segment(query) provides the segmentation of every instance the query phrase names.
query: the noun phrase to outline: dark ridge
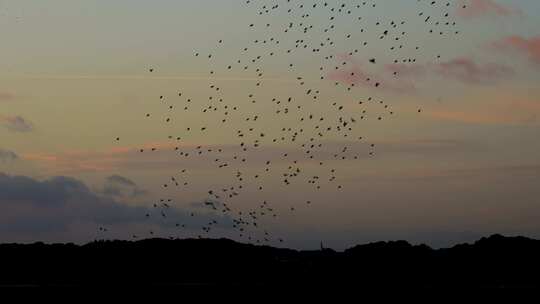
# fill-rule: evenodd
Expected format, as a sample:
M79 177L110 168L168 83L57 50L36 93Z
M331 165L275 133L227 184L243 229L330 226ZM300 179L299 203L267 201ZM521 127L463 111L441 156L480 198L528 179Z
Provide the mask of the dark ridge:
M0 244L0 286L219 286L232 286L236 285L292 287L305 286L370 288L368 287L461 288L540 287L540 241L521 237L508 237L494 235L471 244L464 244L444 249L433 249L425 245L412 245L405 241L381 242L355 246L342 252L326 249L314 251L302 251L245 244L225 239L188 239L182 240L148 239L134 242L128 241L99 241L80 246L73 244Z

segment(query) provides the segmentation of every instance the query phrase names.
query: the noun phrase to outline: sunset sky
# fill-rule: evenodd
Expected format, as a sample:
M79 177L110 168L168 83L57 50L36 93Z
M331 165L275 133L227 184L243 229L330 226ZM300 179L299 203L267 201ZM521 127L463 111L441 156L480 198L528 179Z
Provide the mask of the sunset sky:
M395 115L363 122L359 136L376 145L375 156L335 161L329 152L321 156L340 172L336 176L343 189L338 191L332 182L317 193L301 182L284 188L277 178L267 177L264 192L250 191L228 203L238 210L250 210L265 200L281 211L279 218L264 220L265 229L286 239L285 245L297 248L316 248L322 240L329 247L340 248L369 241L399 239L441 247L495 233L540 237L540 1L528 0L497 0L437 1L453 3L449 12L460 34L434 38L417 12L441 13L426 1L366 1L378 6L354 11L363 16L362 26L351 26L339 17L335 26L354 38L335 37L335 63L315 61L313 56L275 56L264 61L263 85L255 90L257 79L238 68L227 71L226 67L240 57L241 49L259 36L247 26L252 23L288 24L285 15L257 16L258 7L288 2L253 0L250 6L239 0L94 0L1 0L0 9L0 242L63 241L86 242L100 237L129 238L134 233L144 236L150 226L161 236L197 236L195 229L176 233L168 223L140 218L157 199L174 198L172 215L194 227L217 216L203 206L209 187L224 188L233 182L229 173L209 165L213 158L178 158L167 135L182 136L181 149L192 149L200 145L212 150L222 148L230 156L238 150L237 130L246 128L245 116L260 114L260 125L271 137L282 127L295 125L292 118L272 116L275 110L262 100L292 95L300 103L312 103L297 83L297 76L302 74L307 86L321 90L321 105L313 109L315 116L330 115L336 111L327 100L343 102L347 116L360 116L361 109L356 100L371 97L389 104ZM388 23L392 20L407 20L402 30L407 32L407 42L421 47L419 53L401 53L418 59L413 65L392 65L387 42L379 41L375 22ZM187 97L196 105L208 102L210 83L219 86L230 101L246 107L223 126L216 116L203 115L200 111L182 111ZM275 160L276 167L289 165L278 156L285 153L302 155L297 144L284 143L265 146L250 155L243 169L246 174L258 174L267 159ZM329 72L321 80L319 67L339 64L345 60L352 71L382 80L381 88L356 85L353 95L335 87L335 80L346 86L357 81L339 72ZM164 193L162 185L184 167L189 171L189 188ZM346 145L364 155L369 151L366 145L336 137L327 139L328 152ZM160 105L160 96L177 105L172 128L160 119L170 114ZM309 23L322 25L329 22L320 7L310 15ZM209 234L213 237L237 237L226 224ZM250 50L255 55L280 49L269 44ZM350 57L347 53L365 40L371 43ZM306 170L319 174L316 164L305 161ZM273 37L283 40L282 49L286 49L285 33L276 31ZM198 128L207 126L208 132L185 132L186 127ZM156 153L138 153L140 148L158 147ZM109 235L99 234L98 226L109 226ZM259 102L252 106L247 95L255 93ZM299 1L294 4L325 3L319 0ZM360 1L344 0L339 2L351 7ZM295 74L287 71L290 61L296 64ZM323 39L327 36L316 32L310 39ZM295 213L286 212L291 205L298 206ZM377 56L376 66L365 62ZM382 115L382 109L373 107L370 111ZM392 78L392 71L400 71L400 78ZM460 10L461 3L468 3L468 10ZM201 215L195 218L187 216L193 211ZM301 203L311 199L311 206Z

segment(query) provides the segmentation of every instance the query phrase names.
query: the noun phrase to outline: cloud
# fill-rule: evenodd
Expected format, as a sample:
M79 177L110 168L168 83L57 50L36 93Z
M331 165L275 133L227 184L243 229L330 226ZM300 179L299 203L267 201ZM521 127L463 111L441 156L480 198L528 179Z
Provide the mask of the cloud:
M435 64L389 64L384 67L385 71L390 74L395 75L404 81L408 79L416 80L425 79L431 75L435 75L444 79L451 79L466 84L492 84L505 79L509 78L515 74L515 70L508 66L496 63L477 63L473 58L461 57Z
M513 35L501 39L492 43L492 48L499 50L508 50L516 52L524 56L531 62L535 64L540 66L540 36L536 36L528 38L517 35Z
M17 154L14 152L9 150L1 149L0 150L0 162L5 162L14 161L18 159L19 158Z
M505 100L486 99L471 105L466 111L462 109L442 109L427 112L427 115L434 119L441 120L460 122L471 124L495 124L518 125L534 125L540 123L540 102L533 100L512 100L511 97L505 98L499 97Z
M214 209L212 210L222 209L226 207L222 202L211 199L207 199L206 201L202 202L194 202L190 204L191 207L197 209Z
M338 60L347 64L347 67L342 67L327 74L327 79L353 87L358 86L388 91L396 93L411 93L417 90L413 83L409 79L392 77L388 76L383 73L368 72L365 68L350 55L338 55Z
M420 64L386 64L385 69L388 73L399 75L399 77L406 77L423 78L428 75L429 70L429 66Z
M32 131L34 128L32 123L24 119L23 117L19 116L1 116L0 114L0 123L8 130L14 132L19 132L24 133Z
M420 139L416 140L406 140L382 141L376 142L377 152L378 154L385 153L401 154L405 153L420 154L431 154L452 153L465 149L463 148L473 149L480 148L474 144L475 143L450 139Z
M101 75L26 75L19 78L25 79L38 80L181 80L204 81L210 80L210 78L203 76L191 75L181 76L170 75L168 76L159 76L125 75L111 75L107 76ZM297 81L293 78L285 78L279 77L271 78L249 77L213 77L212 80L217 81L244 82L244 81L255 82L263 81L267 82L288 83L293 83Z
M524 14L520 9L506 5L501 4L493 0L461 0L458 4L457 15L465 19L471 19L483 17L501 17L518 16Z
M492 178L503 176L507 178L531 178L535 180L540 180L540 164L531 163L532 164L507 165L483 166L479 166L448 168L430 168L412 169L402 172L398 175L394 175L388 178L394 181L402 180L403 181L409 182L417 180L432 181L436 179L447 180L454 180Z
M515 70L508 66L496 63L477 63L473 58L462 57L438 63L430 63L422 64L418 63L404 64L387 64L382 67L382 71L369 73L351 56L347 55L342 55L337 58L348 65L346 68L342 67L341 69L330 72L327 76L330 80L344 84L350 87L358 86L375 88L378 83L377 89L380 89L396 93L413 93L417 91L416 83L427 78L432 75L466 84L492 84L505 79L509 78L515 74Z
M14 99L16 97L12 94L7 92L0 92L0 102L6 101L10 101Z
M198 212L196 217L192 217L190 211L171 206L167 211L167 219L163 220L160 216L146 218L146 214L153 214L160 211L142 206L133 206L119 202L110 196L103 196L90 190L83 182L73 178L60 176L41 181L25 176L12 176L0 173L0 232L5 233L27 233L34 240L36 235L51 235L68 232L75 226L83 223L90 224L91 229L97 230L97 226L118 227L135 224L161 227L165 229L173 227L177 223L181 223L191 227L205 225L211 218L222 222L228 220L226 217L207 212ZM118 181L122 179L112 178Z
M137 147L117 147L111 150L82 153L36 154L23 154L21 158L34 163L49 174L79 174L83 172L94 172L98 169L102 172L134 170L148 172L155 171L161 173L165 170L186 169L190 171L213 172L223 172L217 167L222 164L214 161L217 155L224 162L233 163L241 161L233 157L240 155L248 155L250 168L266 168L265 163L270 160L275 164L286 163L291 159L295 159L300 162L318 164L319 161L335 159L335 153L340 153L346 145L350 148L345 155L349 158L370 158L371 144L377 144L377 153L403 153L419 151L428 152L448 151L455 142L437 141L398 141L386 142L366 140L360 141L321 140L321 147L317 149L317 158L313 159L307 158L305 148L287 145L262 145L252 153L244 151L239 145L223 145L203 144L194 146L190 145L183 145L180 151L175 151L174 146L161 145L163 149L150 153L139 153ZM133 192L134 187L125 186L124 193L128 195ZM275 157L283 154L288 154L289 160ZM189 157L179 157L179 153L189 154ZM116 190L110 190L108 195L117 194ZM197 153L203 151L202 155Z
M113 175L106 178L104 187L102 193L109 196L118 197L135 197L140 196L146 194L146 191L140 189L136 183L129 179L125 177L118 175Z
M490 84L502 79L505 79L515 74L515 71L511 68L507 66L495 63L480 64L469 58L457 58L452 60L438 64L435 68L435 72L444 77L453 79L466 84Z
M167 143L150 143L137 146L118 146L105 150L92 152L80 151L68 151L55 154L41 153L26 153L21 155L22 159L35 163L51 175L77 174L83 172L106 172L126 170L159 170L175 168L187 168L191 169L204 168L215 169L217 165L213 160L219 151L220 158L231 160L234 156L244 153L243 148L236 144L211 145L205 144L191 144L185 143L180 146L178 151L174 150L179 144L174 142ZM259 152L251 156L252 163L258 161L262 164L268 160L274 159L276 154L293 153L302 156L304 152L299 149L281 146L266 146L261 148ZM148 153L150 147L157 147L156 151ZM140 147L144 147L145 153L139 153ZM183 157L180 153L186 153ZM184 156L189 153L189 157Z
M107 177L106 182L110 184L118 184L133 187L137 186L136 185L134 182L127 178L122 176L117 175L114 175Z

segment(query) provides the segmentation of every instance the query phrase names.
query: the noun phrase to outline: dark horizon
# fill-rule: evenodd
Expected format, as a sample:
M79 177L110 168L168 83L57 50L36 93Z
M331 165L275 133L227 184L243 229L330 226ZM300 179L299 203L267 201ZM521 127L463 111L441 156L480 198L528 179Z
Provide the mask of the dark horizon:
M83 1L61 0L34 1L2 0L0 4L0 149L0 243L87 243L96 239L141 240L151 238L224 238L246 243L302 249L316 249L321 245L341 251L357 244L400 239L441 249L496 233L540 238L540 0L420 0L416 1L234 0L105 0Z
M540 241L521 237L510 238L496 235L479 240L471 245L461 245L446 249L435 250L423 245L414 246L404 241L382 242L355 246L340 253L326 248L313 251L301 251L243 244L226 239L206 240L180 240L150 239L133 242L127 241L99 241L80 246L65 244L48 245L40 244L27 245L5 244L0 245L0 258L3 271L0 275L0 287L131 287L141 286L148 287L204 288L234 286L268 288L291 288L295 290L314 287L346 289L355 286L357 291L366 291L375 288L403 288L445 290L478 289L527 289L540 287L540 279L537 274L540 269L540 263L537 258L540 253Z
M73 242L50 242L37 240L29 242L10 242L0 243L0 246L6 245L7 246L30 246L34 245L55 246L69 246L84 247L99 243L133 243L158 242L199 241L203 242L222 241L232 242L233 243L258 247L268 247L278 249L288 250L300 252L320 251L329 250L335 252L344 252L356 247L366 246L382 244L405 243L414 247L416 246L425 247L435 251L450 249L462 246L471 245L489 239L524 239L536 241L540 241L540 238L536 239L531 237L520 235L507 235L498 233L494 233L484 236L469 240L471 241L460 242L447 246L435 247L425 243L417 243L404 239L394 239L371 241L351 245L342 249L338 249L326 246L322 240L317 245L312 248L295 248L289 247L284 244L278 244L275 246L268 244L253 242L244 242L224 237L207 238L203 237L192 237L180 238L170 237L166 238L162 237L158 237L134 239L96 239L86 242L77 243Z

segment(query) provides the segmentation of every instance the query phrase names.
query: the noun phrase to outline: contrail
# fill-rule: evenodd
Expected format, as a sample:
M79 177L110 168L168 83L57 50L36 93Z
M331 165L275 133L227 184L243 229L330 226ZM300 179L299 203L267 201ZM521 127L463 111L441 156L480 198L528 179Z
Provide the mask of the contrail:
M108 76L96 75L20 75L18 76L10 76L9 78L40 80L178 80L207 81L268 81L275 82L292 83L296 81L295 79L287 78L258 78L236 77L214 77L192 76L155 76L123 75L112 75Z

